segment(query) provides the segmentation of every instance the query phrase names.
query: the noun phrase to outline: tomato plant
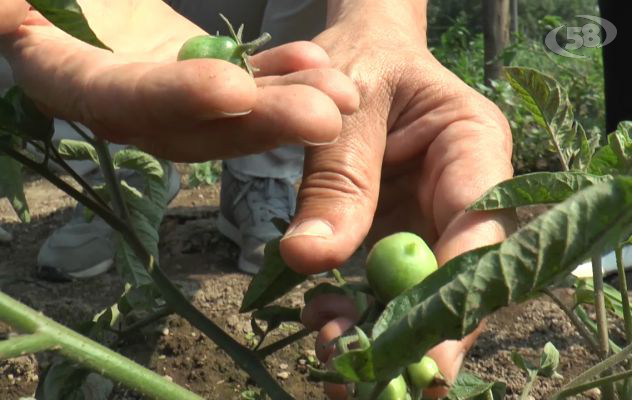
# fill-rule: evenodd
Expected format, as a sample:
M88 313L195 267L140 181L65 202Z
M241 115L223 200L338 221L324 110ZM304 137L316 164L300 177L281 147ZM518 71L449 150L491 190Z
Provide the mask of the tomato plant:
M366 264L367 279L377 298L385 304L389 301L420 282L437 269L437 262L432 252L423 239L412 233L401 232L393 234L382 239L375 244L367 257Z
M406 381L402 375L400 375L390 381L375 400L406 400L408 397ZM355 395L358 400L370 400L376 385L375 383L368 383L364 382L356 385L356 391Z
M440 371L435 361L430 356L424 356L419 362L408 365L406 370L411 383L418 389L424 389L430 386L434 382L437 377L441 377Z

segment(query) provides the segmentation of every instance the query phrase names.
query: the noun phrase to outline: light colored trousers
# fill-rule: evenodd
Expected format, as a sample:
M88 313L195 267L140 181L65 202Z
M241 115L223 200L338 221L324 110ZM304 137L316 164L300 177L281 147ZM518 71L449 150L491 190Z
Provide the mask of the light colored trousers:
M224 14L236 28L243 23L245 27L244 40L250 40L258 36L260 32L269 32L273 39L265 47L272 47L296 40L310 40L324 29L326 14L326 0L164 0L175 10L211 34L218 32L227 34L226 24L219 17L220 13ZM303 148L299 146L287 146L263 153L226 160L226 164L230 170L242 175L297 180L302 175L303 157ZM0 57L0 93L12 85L11 72L7 64ZM56 121L55 139L70 138L81 139L68 125L61 121ZM78 173L85 174L96 167L89 162L75 162L71 165Z

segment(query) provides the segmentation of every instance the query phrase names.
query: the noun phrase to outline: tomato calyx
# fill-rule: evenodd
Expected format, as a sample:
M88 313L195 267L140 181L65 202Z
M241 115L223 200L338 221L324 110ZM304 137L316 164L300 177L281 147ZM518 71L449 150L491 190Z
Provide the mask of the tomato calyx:
M250 42L244 43L242 38L244 25L239 26L237 33L228 19L222 14L219 15L227 25L231 38L236 42L237 46L231 58L227 60L246 69L252 77L257 69L251 65L248 58L251 55L260 47L266 43L271 39L271 35L265 31L262 35Z

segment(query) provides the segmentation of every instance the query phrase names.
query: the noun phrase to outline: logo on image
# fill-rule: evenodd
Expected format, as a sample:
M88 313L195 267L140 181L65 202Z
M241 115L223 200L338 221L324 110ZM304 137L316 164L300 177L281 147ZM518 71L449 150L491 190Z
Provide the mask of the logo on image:
M556 54L564 57L573 58L588 58L587 55L572 53L582 48L600 48L612 42L615 38L617 34L617 29L610 21L596 16L586 15L577 15L576 17L591 21L581 26L570 26L562 25L550 31L545 38L545 44L547 48ZM566 37L561 45L557 34L565 29ZM602 28L605 39L600 35Z

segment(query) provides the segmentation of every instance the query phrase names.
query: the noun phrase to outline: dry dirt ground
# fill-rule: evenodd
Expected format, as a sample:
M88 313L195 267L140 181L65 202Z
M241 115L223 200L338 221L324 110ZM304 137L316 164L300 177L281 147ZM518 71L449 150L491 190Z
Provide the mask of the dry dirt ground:
M213 186L194 189L183 189L171 205L162 227L162 265L173 280L180 284L198 307L242 343L247 343L252 336L248 316L238 314L237 310L250 278L235 271L237 248L218 233L215 225L217 214L218 188ZM0 289L60 322L69 325L86 319L115 301L122 288L121 282L114 271L92 279L67 283L51 283L36 279L34 266L38 249L48 235L68 218L74 205L73 201L43 180L33 178L27 187L27 195L32 209L33 221L30 225L19 224L5 200L0 201L0 225L12 232L16 239L10 244L0 245ZM512 350L535 359L546 342L552 341L562 354L560 372L566 380L593 364L596 358L585 348L581 339L561 311L546 299L535 299L525 304L505 309L490 318L485 331L466 359L465 368L488 380L500 379L509 385L509 399L517 399L526 377L510 360ZM125 337L114 344L117 350L209 399L241 399L245 390L252 389L250 381L216 345L201 335L184 320L175 315L136 334ZM297 399L323 399L320 386L309 381L306 373L305 360L312 355L313 334L269 357L265 362L272 374L280 378L285 388ZM38 374L50 359L45 354L0 362L0 399L13 400L32 395L37 384ZM542 379L532 395L536 399L543 399L564 382L551 379ZM288 297L287 304L302 305L302 290L317 283L311 279ZM142 397L118 386L110 399L137 399ZM300 327L288 325L284 330L285 335L295 331ZM0 323L0 338L11 330ZM362 271L351 267L351 273Z

